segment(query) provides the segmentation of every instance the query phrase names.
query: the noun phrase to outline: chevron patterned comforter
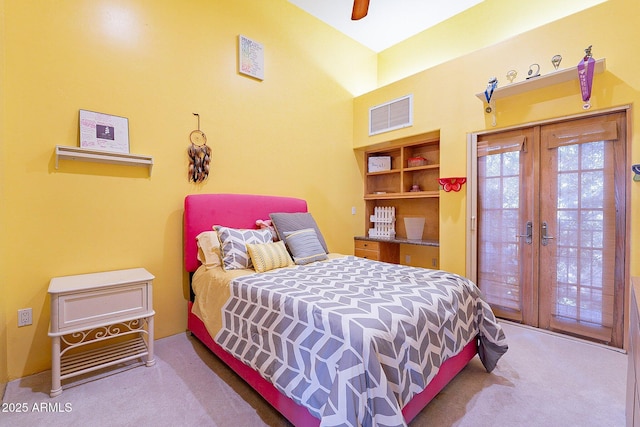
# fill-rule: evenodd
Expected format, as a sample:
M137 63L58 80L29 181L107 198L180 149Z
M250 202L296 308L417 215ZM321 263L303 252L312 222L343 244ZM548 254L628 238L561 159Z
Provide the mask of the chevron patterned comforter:
M479 354L487 370L491 371L507 347L505 337L491 310L474 284L461 276L446 272L384 263L350 256L293 268L287 268L236 278L231 284L231 297L223 308L223 327L216 337L216 342L245 363L257 370L283 393L305 407L326 426L406 426L400 410L414 395L422 391L446 359L455 355L471 340L479 335Z

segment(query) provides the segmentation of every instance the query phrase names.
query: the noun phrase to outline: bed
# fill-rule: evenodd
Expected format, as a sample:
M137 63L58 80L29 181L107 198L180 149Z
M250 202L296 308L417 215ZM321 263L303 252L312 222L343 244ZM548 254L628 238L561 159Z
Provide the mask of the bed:
M298 198L239 194L200 194L186 196L184 207L184 263L190 279L191 297L188 306L188 330L295 426L334 425L407 425L478 353L489 373L507 348L506 339L489 306L478 295L464 308L458 298L445 320L436 320L436 314L452 304L444 300L451 283L479 294L479 290L464 278L449 273L383 263L350 256L330 254L324 259L308 263L296 252L283 268L266 269L258 249L276 247L272 240L249 244L255 265L235 270L221 266L210 267L199 241L216 226L223 253L231 254L227 237L238 231L258 229L256 221L269 220L276 212L286 218L304 218L304 230L285 231L288 252L300 239L310 237L316 250L319 239L326 252L326 244L307 210L307 202ZM427 299L437 301L433 313L414 306L424 292L421 281L429 279L438 286ZM221 289L211 288L217 276L232 273ZM398 324L386 320L388 315L402 317ZM393 344L389 334L401 335L401 342ZM401 282L398 289L382 281ZM375 307L375 314L362 314L371 307ZM402 305L411 306L411 316ZM426 335L419 341L411 335ZM263 238L258 232L250 234Z

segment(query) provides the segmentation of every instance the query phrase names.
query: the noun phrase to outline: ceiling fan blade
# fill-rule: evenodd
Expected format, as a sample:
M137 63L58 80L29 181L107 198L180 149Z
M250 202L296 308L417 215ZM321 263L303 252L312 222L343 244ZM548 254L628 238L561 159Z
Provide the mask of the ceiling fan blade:
M354 0L354 2L352 14L351 19L353 20L357 20L361 19L367 15L368 11L369 4L369 0Z

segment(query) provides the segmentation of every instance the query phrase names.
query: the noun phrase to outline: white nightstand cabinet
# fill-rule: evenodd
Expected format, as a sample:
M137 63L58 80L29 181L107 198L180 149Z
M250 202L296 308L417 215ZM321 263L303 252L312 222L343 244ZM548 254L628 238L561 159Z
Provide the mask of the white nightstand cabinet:
M143 268L130 269L52 278L48 290L51 301L51 314L49 335L52 339L52 385L50 396L54 397L62 393L61 380L139 358L146 357L146 366L154 366L153 343L154 338L153 325L152 282L155 277Z

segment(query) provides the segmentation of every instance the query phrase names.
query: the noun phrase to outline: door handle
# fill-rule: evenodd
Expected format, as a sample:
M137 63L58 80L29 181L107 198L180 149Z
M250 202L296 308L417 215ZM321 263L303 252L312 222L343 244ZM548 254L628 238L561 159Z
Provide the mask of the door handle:
M531 221L526 222L526 234L524 234L516 235L516 238L523 237L527 238L526 239L526 243L528 244L532 244L532 229L533 225Z
M548 245L548 240L554 239L556 237L550 236L548 234L548 225L546 221L543 221L541 227L541 244L544 246Z

